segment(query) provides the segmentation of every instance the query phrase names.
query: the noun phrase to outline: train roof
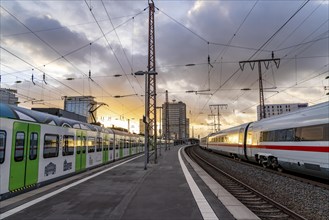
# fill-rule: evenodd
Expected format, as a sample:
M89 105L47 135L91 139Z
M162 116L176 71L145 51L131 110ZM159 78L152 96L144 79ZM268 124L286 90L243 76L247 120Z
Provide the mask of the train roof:
M7 118L27 121L58 126L74 128L86 130L99 131L103 130L101 127L78 121L49 114L28 109L12 105L4 104L5 103L0 103L0 117L3 118Z
M329 102L326 102L318 104L312 106L295 111L268 118L260 120L261 121L254 122L254 127L259 126L263 128L263 130L269 130L285 128L294 127L298 127L309 126L313 125L329 123Z
M209 134L207 137L215 136L220 134L224 134L236 131L239 131L241 127L242 128L246 128L248 124L249 126L249 124L253 122L249 122L247 123L246 123L236 126L229 128L213 133Z
M233 131L246 126L251 123L255 127L261 127L263 131L269 130L293 127L298 127L309 126L319 124L329 123L329 102L324 102L295 111L263 119L259 121L246 123L241 125L225 129L218 132L207 135L206 137L209 137L224 133Z

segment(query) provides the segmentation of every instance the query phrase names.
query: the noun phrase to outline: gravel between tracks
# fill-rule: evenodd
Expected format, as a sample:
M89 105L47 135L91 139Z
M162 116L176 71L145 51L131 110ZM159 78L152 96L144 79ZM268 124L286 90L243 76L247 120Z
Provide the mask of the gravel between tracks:
M329 220L329 191L309 184L304 183L285 177L268 172L265 170L254 168L250 166L241 164L218 156L218 155L203 150L198 147L195 147L198 154L204 155L215 165L221 168L236 178L248 184L270 198L280 203L299 214L310 220Z

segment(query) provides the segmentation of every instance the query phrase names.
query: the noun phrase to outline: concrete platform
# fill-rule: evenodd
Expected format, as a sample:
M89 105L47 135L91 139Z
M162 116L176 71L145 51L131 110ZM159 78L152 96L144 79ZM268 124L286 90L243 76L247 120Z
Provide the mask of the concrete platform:
M189 159L185 159L184 153L179 151L180 147L176 146L166 151L162 150L162 154L159 158L158 164L149 164L148 169L144 171L144 159L143 155L116 162L94 170L86 172L53 184L1 202L0 207L0 219L119 219L187 219L221 219L225 220L238 219L259 219L240 203L232 198L210 177Z

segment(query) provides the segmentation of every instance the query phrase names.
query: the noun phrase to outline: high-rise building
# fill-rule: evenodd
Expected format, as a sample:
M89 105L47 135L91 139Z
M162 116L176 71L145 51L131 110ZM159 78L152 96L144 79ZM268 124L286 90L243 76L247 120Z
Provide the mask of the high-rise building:
M97 102L94 100L95 98L91 96L74 96L72 97L65 97L64 106L64 110L71 112L73 112L79 115L85 116L87 119L88 123L94 122L94 120L91 113L89 112L93 112L94 118L97 118L97 114L96 111L92 111L97 108Z
M142 118L141 120L140 118L139 123L139 133L144 135L145 133L145 125Z
M298 110L302 108L308 107L308 103L290 103L288 104L269 104L265 105L265 114L266 118L272 117L278 115ZM260 120L260 107L258 104L257 109L257 120Z
M186 117L186 104L182 102L175 102L171 103L168 103L168 110L169 132L169 138L172 139L182 139L189 138L189 121ZM163 111L162 112L162 129L163 137L166 138L166 114L167 113L166 109L166 105L165 102L162 106Z
M18 99L15 94L16 93L18 92L16 90L0 88L0 102L3 103L9 104L12 105L17 105L18 103Z

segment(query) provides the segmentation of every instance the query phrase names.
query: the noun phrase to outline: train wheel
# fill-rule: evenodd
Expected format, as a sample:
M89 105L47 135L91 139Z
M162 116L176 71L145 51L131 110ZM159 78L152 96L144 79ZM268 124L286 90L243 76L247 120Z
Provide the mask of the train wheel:
M267 168L267 160L265 160L262 158L261 157L260 162L261 166L265 168Z

